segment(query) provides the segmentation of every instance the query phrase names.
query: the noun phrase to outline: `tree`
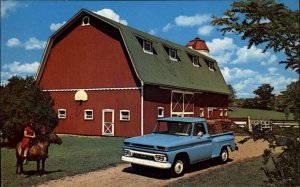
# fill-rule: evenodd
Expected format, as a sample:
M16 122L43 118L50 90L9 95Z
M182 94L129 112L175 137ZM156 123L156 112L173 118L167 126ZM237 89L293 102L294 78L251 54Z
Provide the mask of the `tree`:
M229 84L228 87L231 93L231 96L230 94L228 98L229 106L233 106L236 99L236 92L234 88L232 87L233 86Z
M294 118L295 120L299 120L300 118L300 97L299 92L300 88L299 83L299 79L298 81L292 82L287 86L287 90L282 92L283 99L282 104L283 105L285 109L284 110L292 112L294 114Z
M269 110L273 109L274 103L274 94L272 94L272 92L274 89L275 88L269 85L271 84L263 84L255 90L252 92L257 95L256 100L256 104L255 108Z
M287 58L286 60L279 62L285 64L286 68L290 68L300 73L300 69L299 66L300 62L299 58L300 54L300 37L299 30L300 11L298 10L293 11L287 8L284 4L275 2L275 0L249 0L247 1L233 2L230 9L225 12L223 17L212 16L212 24L215 25L221 26L221 30L224 34L228 32L233 32L241 36L241 39L245 40L249 39L248 48L249 48L253 45L263 44L265 46L264 53L267 49L271 49L275 52L279 52L284 51Z
M248 40L248 49L253 45L257 46L261 44L265 47L264 52L271 48L275 52L279 52L283 51L286 56L286 60L280 62L286 64L286 69L290 68L300 74L300 70L299 66L300 62L299 58L300 54L300 37L299 30L300 11L298 10L293 11L289 9L281 3L276 3L275 0L249 0L247 1L233 2L230 9L225 12L223 17L219 17L213 16L212 24L215 25L221 26L221 30L224 34L228 32L233 32L241 36L241 39ZM263 139L268 141L270 149L266 150L264 156L266 164L271 157L275 168L269 170L264 168L265 173L268 178L268 183L272 185L285 186L300 186L299 175L299 163L300 141L298 132L291 134L295 129L286 129L278 127L278 130L274 132L254 131L253 135L254 139ZM280 155L272 154L274 149L275 148L281 148L283 151ZM297 92L299 96L299 87ZM297 105L299 111L299 105Z
M6 136L10 142L15 143L21 140L23 136L23 130L29 120L33 118L34 124L34 128L38 134L42 125L49 129L53 129L57 124L57 116L53 109L54 103L49 93L41 91L35 81L33 77L22 78L18 77L13 77L8 80L8 84L1 88L0 111L1 120L0 123L1 129Z

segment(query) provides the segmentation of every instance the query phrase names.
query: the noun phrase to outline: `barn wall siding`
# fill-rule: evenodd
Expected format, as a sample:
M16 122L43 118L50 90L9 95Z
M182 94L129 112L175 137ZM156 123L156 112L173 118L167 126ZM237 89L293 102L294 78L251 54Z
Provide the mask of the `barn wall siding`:
M58 38L56 38L55 45L53 45L46 64L45 70L40 82L41 89L68 88L90 88L113 87L128 87L137 85L137 78L136 78L132 68L124 46L122 42L120 34L118 30L99 21L95 23L91 20L91 26L81 26L81 22L77 22L74 27L66 31Z
M54 99L55 105L55 110L62 109L67 109L67 115L66 119L59 119L59 123L57 128L57 132L64 133L76 134L89 135L102 135L102 109L114 109L114 136L118 136L129 137L134 136L140 134L140 90L130 90L122 91L88 91L88 101L80 103L75 101L74 98L75 92L52 92L51 94ZM120 110L130 110L130 121L120 121ZM94 119L90 121L88 120L84 120L84 110L91 109L93 110Z

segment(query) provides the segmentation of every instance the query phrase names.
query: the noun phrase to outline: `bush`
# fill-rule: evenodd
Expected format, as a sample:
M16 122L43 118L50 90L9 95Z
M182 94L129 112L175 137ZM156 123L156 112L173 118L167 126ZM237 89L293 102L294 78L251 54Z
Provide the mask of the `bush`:
M8 84L4 86L1 86L0 93L1 93L0 104L1 105L0 112L0 127L4 137L8 139L12 143L16 143L22 139L23 135L23 130L26 126L29 120L33 119L34 123L34 128L38 135L42 126L52 129L57 125L57 118L56 114L53 109L54 103L49 93L41 91L35 81L33 77L29 77L23 78L14 76L8 80Z

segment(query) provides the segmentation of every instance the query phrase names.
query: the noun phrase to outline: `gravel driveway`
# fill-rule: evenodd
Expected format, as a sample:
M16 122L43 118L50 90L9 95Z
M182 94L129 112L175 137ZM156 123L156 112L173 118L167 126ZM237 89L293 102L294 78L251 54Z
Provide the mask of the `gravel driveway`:
M206 171L218 169L220 167L226 167L226 165L238 162L248 158L254 157L262 155L265 148L267 148L267 142L259 141L254 142L250 140L244 144L237 144L240 150L232 152L229 152L229 157L230 159L228 163L224 165L218 165L210 164L210 162L206 162L199 164L193 166L190 172L186 173L183 177L175 178L170 178L165 171L157 170L159 169L146 168L140 171L137 171L132 168L130 164L123 163L116 166L105 169L87 173L64 178L47 182L38 186L42 187L49 186L63 187L88 186L118 187L122 187L129 186L127 187L146 186L164 186L170 183L176 182L176 180L193 176L206 172ZM244 138L236 135L236 142Z

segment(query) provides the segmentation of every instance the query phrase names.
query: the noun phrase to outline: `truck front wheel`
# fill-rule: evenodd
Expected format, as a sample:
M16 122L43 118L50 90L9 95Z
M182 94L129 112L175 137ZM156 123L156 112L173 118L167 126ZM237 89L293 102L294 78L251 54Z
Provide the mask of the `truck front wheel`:
M187 160L183 157L179 157L177 158L176 158L172 166L171 171L171 175L172 177L176 177L183 176L187 168Z
M223 164L227 162L229 157L229 153L227 147L223 147L220 153L219 160L220 164Z

